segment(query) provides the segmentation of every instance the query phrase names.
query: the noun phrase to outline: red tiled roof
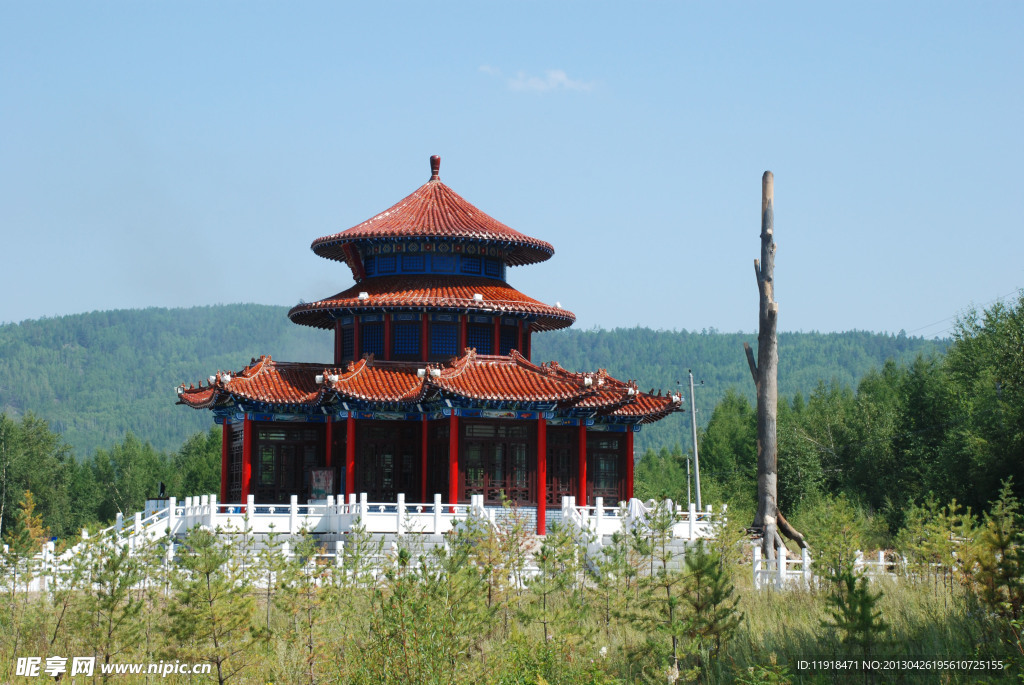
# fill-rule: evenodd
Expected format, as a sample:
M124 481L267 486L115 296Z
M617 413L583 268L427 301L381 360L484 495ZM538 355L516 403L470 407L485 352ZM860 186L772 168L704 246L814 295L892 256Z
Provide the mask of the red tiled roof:
M460 196L438 179L437 171L440 161L436 156L432 160L433 175L429 181L411 194L388 209L348 230L316 239L311 246L315 253L326 258L350 263L344 249L345 244L371 239L431 238L465 240L483 240L503 243L509 246L506 263L517 266L547 260L555 252L551 244L518 232L486 214Z
M541 303L498 280L476 276L401 275L366 279L342 292L320 301L297 305L290 310L288 316L293 322L320 328L332 328L335 323L330 313L343 310L409 309L427 311L452 310L470 310L476 313L492 312L500 314L531 314L540 317L531 325L534 331L556 330L570 326L575 320L575 315L570 311ZM358 300L360 292L368 293L368 300ZM482 294L483 300L478 302L474 300L474 294Z
M344 369L325 368L321 365L272 361L271 357L261 357L235 375L218 373L209 386L179 388L179 403L196 408L208 408L246 401L270 405L316 407L350 399L387 405L412 405L446 397L488 402L553 403L564 409L584 409L601 415L650 423L682 409L680 396L655 396L637 392L634 384L616 380L603 371L593 374L569 373L556 364L537 366L513 351L509 356L480 356L468 349L465 355L445 365L420 367L415 363L375 362L372 357L350 364Z

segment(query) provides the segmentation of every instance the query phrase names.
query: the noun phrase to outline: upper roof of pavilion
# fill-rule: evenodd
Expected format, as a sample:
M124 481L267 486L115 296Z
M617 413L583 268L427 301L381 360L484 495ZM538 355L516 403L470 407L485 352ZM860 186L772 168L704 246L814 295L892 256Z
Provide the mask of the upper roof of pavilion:
M441 365L424 365L419 363L377 362L371 357L350 363L343 369L308 363L276 362L265 355L235 374L217 373L206 386L178 388L179 403L198 409L225 407L239 404L284 410L316 411L342 402L377 408L411 408L435 401L452 400L477 406L542 405L576 415L593 416L624 423L651 423L682 409L681 395L641 393L635 383L616 380L603 370L593 373L571 373L554 362L537 366L514 351L507 356L483 356L468 348L463 356Z
M431 177L426 183L390 208L347 230L313 240L311 247L315 253L326 258L344 262L352 268L357 280L361 279L360 267L352 251L353 244L379 240L429 239L493 243L501 246L505 263L509 265L524 265L548 260L554 252L553 246L546 242L520 233L483 212L456 193L439 179L440 156L431 156Z

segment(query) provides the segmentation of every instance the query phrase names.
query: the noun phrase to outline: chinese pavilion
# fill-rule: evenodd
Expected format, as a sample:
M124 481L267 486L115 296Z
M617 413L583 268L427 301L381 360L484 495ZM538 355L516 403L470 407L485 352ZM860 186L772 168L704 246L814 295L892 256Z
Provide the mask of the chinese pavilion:
M681 410L681 396L641 393L634 382L617 381L605 372L573 373L553 362L539 365L531 362L532 334L569 327L576 317L558 305L548 306L516 290L507 283L507 268L545 261L555 252L550 244L518 232L480 211L439 180L440 157L432 156L430 180L391 208L348 230L314 240L311 247L321 257L343 262L350 268L356 284L331 297L293 307L288 315L292 322L334 331L333 365L276 361L264 355L236 373L217 372L206 385L178 387L179 404L211 410L223 429L221 501L272 503L365 492L372 502L393 502L403 492L407 500L426 502L428 494L441 493L449 503L465 502L476 493L493 506L508 500L536 510L538 534L545 531L546 510L569 494L582 504L601 496L608 505L633 496L633 436L640 426Z

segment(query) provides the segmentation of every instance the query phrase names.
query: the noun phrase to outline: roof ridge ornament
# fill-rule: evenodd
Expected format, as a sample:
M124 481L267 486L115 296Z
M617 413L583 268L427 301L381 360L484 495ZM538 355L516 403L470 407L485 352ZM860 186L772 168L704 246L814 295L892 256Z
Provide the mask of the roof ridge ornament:
M439 181L439 171L441 160L440 155L432 155L430 158L431 176L429 180L434 181Z

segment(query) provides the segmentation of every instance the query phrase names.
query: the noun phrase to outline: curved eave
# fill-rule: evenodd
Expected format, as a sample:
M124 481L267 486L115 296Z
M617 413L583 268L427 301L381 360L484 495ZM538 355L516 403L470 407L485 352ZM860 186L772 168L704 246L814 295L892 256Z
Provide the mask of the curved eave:
M507 246L506 264L514 266L541 262L551 257L555 250L551 244L516 231L478 209L437 178L433 177L428 182L383 212L345 231L315 239L310 248L321 257L349 263L344 246L370 240L402 240L406 239L459 240L490 242Z
M565 328L575 323L575 316L571 311L547 305L525 295L499 280L475 276L386 276L367 279L331 297L315 302L296 305L287 314L294 323L330 330L338 316L356 313L374 313L383 311L468 312L479 314L528 316L532 319L531 330L539 332ZM484 297L479 302L473 298L478 293ZM359 295L365 291L367 299L359 299Z

